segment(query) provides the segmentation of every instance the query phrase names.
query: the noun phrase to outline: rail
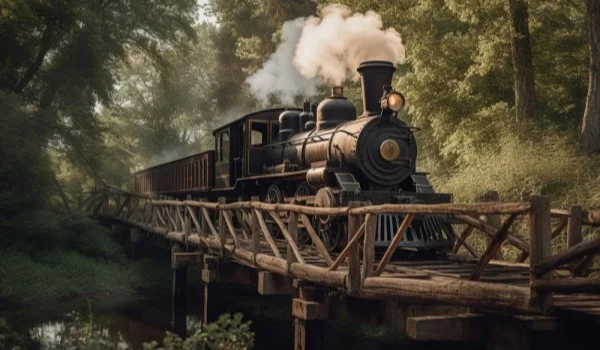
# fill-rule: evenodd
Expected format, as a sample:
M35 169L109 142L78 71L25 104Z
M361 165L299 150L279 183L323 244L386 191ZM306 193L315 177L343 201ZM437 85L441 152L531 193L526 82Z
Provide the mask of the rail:
M396 204L374 205L352 201L347 207L320 208L290 203L273 204L260 202L258 198L226 204L223 197L217 203L198 200L168 200L107 188L89 193L82 207L94 217L109 219L165 238L173 242L199 249L216 256L229 258L248 266L342 290L349 295L366 298L399 298L411 301L444 303L525 313L546 313L552 305L552 293L600 293L600 278L588 278L594 258L600 251L600 240L591 231L586 234L589 239L583 241L583 233L600 226L600 212L586 212L576 205L567 210L551 210L548 197L533 196L527 201L507 203L443 204ZM472 262L471 278L457 279L445 274L416 270L392 264L391 258L412 220L421 215L450 215L465 228L457 237L453 251L459 260ZM331 254L311 223L323 216L337 217L345 222L348 240L339 254ZM481 276L490 264L526 267L530 278L527 286L481 281ZM383 213L403 214L404 218L386 251L378 256L375 249L376 215ZM495 261L494 256L505 243L520 252L515 262ZM483 251L475 249L467 240L476 231L491 239ZM563 236L566 231L568 244L553 253L552 240ZM501 219L495 227L481 217L495 215ZM471 258L456 254L464 247ZM300 244L299 234L305 234L307 244Z

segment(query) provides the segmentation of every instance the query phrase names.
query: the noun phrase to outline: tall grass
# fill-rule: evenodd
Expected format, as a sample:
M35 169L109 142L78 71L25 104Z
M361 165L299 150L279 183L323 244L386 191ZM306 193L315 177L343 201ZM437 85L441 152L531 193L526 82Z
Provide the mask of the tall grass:
M495 120L484 120L471 130L457 132L446 144L442 152L446 161L438 162L440 156L425 153L421 159L422 167L432 172L432 180L437 191L453 193L455 202L472 202L482 193L491 189L496 190L500 193L502 200L520 200L525 194L538 194L550 196L553 207L565 207L577 203L586 208L600 208L600 155L590 156L580 151L577 134L573 129L560 128L550 124L531 122L523 122L516 126L505 116L494 114Z
M114 240L108 229L78 213L71 214L57 213L45 210L19 214L19 217L4 223L2 236L4 243L0 251L0 300L16 303L32 304L54 300L72 300L80 297L91 298L108 305L140 300L137 291L143 290L150 298L157 293L167 293L169 289L170 270L165 262L162 267L150 257L135 261L128 259L125 247Z

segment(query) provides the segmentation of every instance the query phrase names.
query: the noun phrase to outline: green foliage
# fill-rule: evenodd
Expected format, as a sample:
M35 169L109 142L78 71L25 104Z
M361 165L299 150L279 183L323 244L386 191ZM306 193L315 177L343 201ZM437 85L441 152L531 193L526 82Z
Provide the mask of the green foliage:
M577 201L586 206L597 207L600 203L597 195L597 159L585 156L578 151L577 139L584 106L586 87L585 3L568 1L544 2L530 2L529 20L533 49L539 107L542 116L538 122L517 124L514 117L514 104L509 23L506 1L496 0L484 2L469 0L388 1L344 0L354 11L374 10L381 14L385 25L396 27L406 46L407 62L398 68L396 88L405 93L408 108L402 118L421 129L417 137L420 152L417 165L420 170L431 172L437 190L453 192L456 201L473 201L479 193L491 189L499 190L504 199L519 199L522 192L543 193L551 196L556 207ZM334 1L318 1L324 4Z
M36 343L11 330L4 318L0 318L0 350L11 350L32 349L36 348Z
M112 106L102 112L101 118L112 131L104 141L112 155L104 168L105 179L115 178L114 174L123 174L122 178L113 183L121 183L130 180L129 168L141 165L148 165L173 159L194 152L198 152L201 148L214 147L206 136L213 126L212 122L216 112L216 105L211 87L217 81L215 52L208 35L215 29L212 25L204 23L195 26L198 41L189 45L186 50L172 49L164 54L169 60L169 67L157 67L151 64L151 60L141 52L133 50L129 52L127 64L120 67L119 74L122 78L119 83L120 87L114 95Z
M178 350L201 349L228 350L244 350L252 348L254 341L254 334L250 329L251 321L242 322L242 314L238 313L233 315L227 314L221 315L217 321L206 325L184 340L173 334L168 332L163 341L162 347L155 341L150 343L144 344L144 350Z
M126 303L137 298L137 291L144 290L148 297L167 292L170 277L169 268L159 268L157 263L149 259L133 261L127 259L124 247L112 239L109 230L80 213L67 215L46 210L24 212L15 217L0 228L5 237L0 253L0 265L4 267L0 272L0 298L6 299L19 303L33 303L57 299L65 300L86 297L110 304Z
M47 170L37 176L22 176L13 162L31 163L33 172L40 163L31 157L46 159L49 150L88 173L97 175L100 168L114 160L104 145L103 133L107 130L98 118L98 106L110 106L118 77L118 70L130 51L135 50L149 59L153 66L168 67L169 63L165 53L174 48L182 50L195 39L195 32L192 28L197 7L196 0L178 0L166 2L153 0L113 1L107 3L90 0L28 1L0 1L0 112L9 122L2 121L4 135L16 129L15 137L23 140L6 149L9 168L12 173L2 168L3 184L30 178L34 191L24 191L40 197L36 198L41 204L48 199L48 191L36 194L35 185L43 186L50 177ZM0 197L11 196L10 189L0 188ZM24 205L33 203L27 195L20 194Z
M244 82L246 78L258 70L276 48L279 41L281 27L284 21L315 14L315 5L313 1L295 0L270 0L266 1L260 0L233 1L225 0L210 0L207 7L210 14L215 16L220 25L212 36L217 53L217 62L228 62L224 64L219 64L217 68L218 81L215 82L215 95L218 110L223 113L234 107L245 111L256 107L257 103L248 90L248 86Z
M64 322L58 328L52 339L36 339L35 335L28 339L12 331L8 326L5 320L0 318L0 350L9 349L14 350L36 348L42 347L46 349L99 350L130 349L120 332L110 332L101 324L95 324L90 303L89 314L85 316L76 311L72 311L66 314ZM217 321L206 325L184 340L169 332L168 331L162 342L162 347L155 341L144 344L144 350L183 350L202 349L225 350L244 350L252 348L254 344L254 334L250 329L251 321L242 321L242 315L238 313L234 315L227 314L221 315Z
M26 105L22 105L18 97L13 94L0 92L0 141L0 199L0 220L0 225L3 218L9 218L26 209L43 208L50 190L50 180L51 174L49 161L43 150L43 140L31 134L31 130L36 128L35 123L32 117L31 109Z
M460 156L461 162L448 176L448 170L440 169L433 174L433 181L438 185L438 189L453 193L457 202L471 201L479 195L489 189L497 189L505 200L520 200L523 194L536 193L552 196L554 206L565 207L574 204L579 204L585 207L597 207L600 202L600 189L599 180L600 166L597 158L586 156L576 149L576 142L569 133L550 126L523 125L518 129L509 125L502 125L492 129L504 131L493 136L491 143L472 148L463 148L463 152Z

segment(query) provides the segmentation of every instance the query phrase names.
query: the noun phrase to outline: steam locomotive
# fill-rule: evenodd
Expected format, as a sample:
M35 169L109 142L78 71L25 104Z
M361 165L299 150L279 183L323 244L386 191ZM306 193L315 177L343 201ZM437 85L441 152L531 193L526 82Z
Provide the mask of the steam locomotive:
M363 113L357 117L355 106L344 96L342 87L333 87L331 96L320 102L316 110L307 101L302 108L280 108L258 111L246 115L214 130L215 149L203 152L145 169L134 174L135 191L173 197L191 197L214 201L219 197L226 197L227 201L248 200L252 196L259 196L261 200L273 203L287 202L294 199L319 207L334 207L347 205L349 201L368 201L373 204L394 203L439 203L452 202L451 194L435 193L427 178L427 173L416 172L417 146L412 128L397 118L397 114L404 106L404 96L390 87L395 66L388 61L365 61L358 68L362 85ZM454 245L454 233L448 217L423 214L415 217L398 248L436 252L447 252ZM329 217L314 219L313 226L329 250L339 250L345 243L345 222ZM375 247L386 248L403 220L403 214L378 214ZM302 239L309 240L308 235L304 234Z

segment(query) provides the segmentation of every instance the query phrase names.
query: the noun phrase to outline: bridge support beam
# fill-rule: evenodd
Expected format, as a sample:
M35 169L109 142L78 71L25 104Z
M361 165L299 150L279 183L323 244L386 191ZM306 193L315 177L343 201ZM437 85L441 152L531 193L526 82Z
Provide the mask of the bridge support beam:
M128 254L130 258L135 259L139 257L141 253L143 243L145 236L139 229L131 228L129 231L129 245Z
M295 332L294 350L318 349L323 349L324 323L328 316L327 306L325 303L325 291L321 288L299 286L298 291L298 298L294 298L292 302L292 313L294 317Z
M187 287L187 266L185 265L173 269L173 279L172 302L172 331L182 338L186 338L187 322L186 324L187 308L187 303L186 299L187 295L186 291Z
M489 338L487 342L492 350L551 350L558 349L557 323L555 318L551 317L537 316L519 316L501 317L497 316L495 317L489 317L486 321L486 326Z
M266 271L258 271L258 293L262 295L293 295L295 291L292 279L288 277Z
M216 321L219 317L226 309L226 304L225 293L223 293L222 286L219 286L219 258L210 256L204 256L204 265L202 271L202 280L204 284L203 322L203 325Z
M183 249L180 245L173 244L171 250L171 266L173 270L172 285L172 317L171 322L172 328L172 332L176 334L181 338L185 338L187 334L187 275L188 271L187 266L188 261L181 259L180 255L188 255L191 253L182 253Z

